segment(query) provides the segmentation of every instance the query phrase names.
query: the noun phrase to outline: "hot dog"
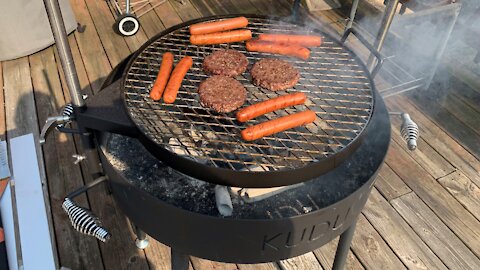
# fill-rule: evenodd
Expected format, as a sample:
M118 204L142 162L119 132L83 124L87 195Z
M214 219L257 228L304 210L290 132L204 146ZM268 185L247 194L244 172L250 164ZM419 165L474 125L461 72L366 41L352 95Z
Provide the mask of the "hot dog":
M236 115L237 120L241 122L245 122L251 119L255 118L259 116L273 111L291 106L302 104L306 101L306 95L303 93L294 93L292 94L284 95L275 98L260 102L242 109L242 110L238 111Z
M295 45L287 45L279 43L276 43L265 41L256 40L246 41L246 47L248 51L265 52L269 53L286 55L290 56L294 56L305 60L309 58L311 52L306 48L301 46Z
M316 118L316 114L310 110L301 112L282 117L262 123L257 125L251 126L241 131L242 138L246 141L251 141L283 131L299 126L307 124L313 122Z
M225 32L215 33L196 35L191 35L190 40L191 44L198 45L209 45L214 44L229 43L243 41L248 40L252 38L252 34L250 30L235 30L233 31L229 31Z
M276 34L260 34L258 37L259 40L285 44L288 45L296 45L308 47L317 47L321 45L322 41L321 37L319 36L307 35L296 35Z
M238 18L233 18L220 21L194 24L190 26L190 34L193 35L205 34L218 32L241 28L245 27L249 24L247 18L243 17L236 17Z
M176 98L178 91L185 76L188 71L191 67L193 63L193 59L189 56L184 56L176 66L171 75L165 90L163 98L165 103L170 104L174 102Z
M157 76L156 80L151 90L150 91L150 97L154 100L160 100L167 84L171 72L173 68L173 54L170 52L165 52L162 57L162 61L159 72Z

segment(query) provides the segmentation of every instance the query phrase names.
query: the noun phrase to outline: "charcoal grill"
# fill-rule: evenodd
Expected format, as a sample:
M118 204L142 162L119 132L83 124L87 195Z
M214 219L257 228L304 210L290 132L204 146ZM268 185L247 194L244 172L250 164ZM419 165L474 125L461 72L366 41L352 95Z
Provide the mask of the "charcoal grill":
M84 187L67 195L63 206L76 229L104 241L111 237L94 216L73 202L73 198L99 183L106 182L119 206L135 225L138 246L144 248L146 243L145 233L172 247L172 264L175 269L187 269L189 254L216 261L240 263L258 263L285 259L311 251L342 234L334 266L342 269L355 227L355 221L367 199L377 172L384 159L390 139L390 124L387 110L372 81L371 74L357 56L342 43L355 30L351 29L346 32L341 42L322 32L276 18L247 14L253 35L266 32L296 33L321 35L324 41L321 47L313 49L308 62L287 58L300 71L301 79L291 92L300 91L306 93L309 101L304 105L263 116L245 125L236 121L233 114L215 114L199 105L196 89L200 81L207 77L201 69L201 60L212 51L227 47L243 52L252 64L259 59L273 55L247 52L243 44L207 46L193 46L188 43L188 25L202 21L211 21L239 15L230 15L204 18L184 23L167 30L154 37L117 67L107 79L101 92L85 102L80 96L78 84L65 39L65 32L58 20L50 20L58 44L63 66L66 72L73 102L62 116L50 118L42 133L42 138L55 123L58 130L68 132L64 123L74 119L77 125L75 132L83 134L85 155L96 180ZM177 99L173 106L150 100L148 93L158 71L162 54L166 51L174 52L177 61L186 54L194 58L194 64L184 80ZM241 141L239 131L249 125L308 108L316 112L319 121L252 142ZM248 188L285 186L299 184L295 187L253 204L245 204L238 195L232 194L233 215L225 218L216 210L213 192L215 185ZM246 87L249 94L246 105L279 95L252 85L250 76L246 73L236 78ZM59 15L58 3L53 0L45 0L51 18ZM373 73L381 67L382 57L358 35L358 37L379 61ZM412 135L415 131L407 124L403 133Z

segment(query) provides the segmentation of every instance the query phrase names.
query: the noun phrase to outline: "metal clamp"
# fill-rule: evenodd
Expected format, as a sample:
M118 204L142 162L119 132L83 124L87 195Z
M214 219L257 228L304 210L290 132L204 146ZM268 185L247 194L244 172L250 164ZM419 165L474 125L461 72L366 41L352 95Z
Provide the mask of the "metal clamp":
M88 210L84 208L77 205L73 200L73 198L85 192L89 189L107 180L107 176L102 176L82 187L67 195L63 202L62 207L69 217L73 227L78 231L84 234L96 237L98 239L103 242L106 242L111 236L109 232L105 228L101 226L101 223L97 217L92 213Z
M52 129L57 127L58 125L71 121L71 116L67 116L63 115L61 116L49 117L46 121L43 127L40 136L39 141L40 145L45 143L45 139L52 130Z
M379 51L374 48L363 36L359 34L357 30L356 31L353 27L351 28L346 29L341 39L341 42L344 43L351 33L355 35L358 40L373 54L377 60L377 64L376 65L371 72L373 78L374 78L382 66L385 58L379 53Z
M402 124L400 128L400 132L403 138L405 139L407 143L408 149L412 151L416 149L417 147L417 142L419 135L419 130L418 126L411 118L409 114L401 112L389 112L390 115L394 115L401 116L402 120Z

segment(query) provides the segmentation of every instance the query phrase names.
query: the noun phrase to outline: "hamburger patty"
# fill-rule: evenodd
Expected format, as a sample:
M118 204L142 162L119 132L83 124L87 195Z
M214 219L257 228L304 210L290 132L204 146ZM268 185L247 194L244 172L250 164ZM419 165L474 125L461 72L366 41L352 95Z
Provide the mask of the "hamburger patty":
M247 58L241 53L235 50L229 49L225 50L218 50L204 58L203 67L206 72L216 75L222 75L234 77L242 73L246 70L248 63Z
M215 75L203 81L200 85L198 91L200 97L200 101L203 106L214 110L219 113L227 113L235 110L243 105L248 94L242 84L233 78L221 75Z
M258 86L274 91L283 90L294 86L298 81L300 77L299 71L289 63L283 60L271 58L267 58L259 61L254 64L251 70L251 74L253 79L253 83Z

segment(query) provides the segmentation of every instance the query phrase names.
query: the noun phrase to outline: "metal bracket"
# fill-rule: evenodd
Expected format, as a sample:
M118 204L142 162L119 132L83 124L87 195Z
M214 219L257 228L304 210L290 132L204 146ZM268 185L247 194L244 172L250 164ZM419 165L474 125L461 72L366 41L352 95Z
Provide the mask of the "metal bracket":
M44 145L45 141L47 135L48 136L52 130L52 129L57 127L57 125L62 124L68 122L72 120L71 116L62 115L62 116L49 117L46 121L42 129L40 136L39 143Z
M379 51L374 48L369 42L352 27L353 28L347 28L344 33L340 41L344 44L347 39L351 33L355 35L358 40L373 54L377 60L377 64L376 65L371 72L373 78L374 78L382 66L384 62L385 58L381 55Z

